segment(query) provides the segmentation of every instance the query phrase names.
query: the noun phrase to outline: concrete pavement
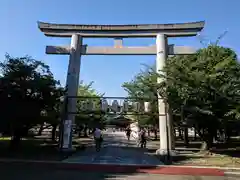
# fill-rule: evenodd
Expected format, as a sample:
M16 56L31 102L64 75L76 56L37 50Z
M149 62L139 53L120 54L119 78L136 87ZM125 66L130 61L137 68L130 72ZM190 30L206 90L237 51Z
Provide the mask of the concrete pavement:
M167 180L165 179L172 180L237 180L237 177L227 177L221 176L217 177L211 176L195 176L187 175L189 176L181 175L172 175L152 174L130 173L117 173L97 172L93 171L89 172L61 169L49 168L48 166L44 167L38 167L25 165L21 165L6 164L4 165L0 164L0 176L1 180L18 180L22 179L27 180L44 180L42 179L51 180L79 180L83 179L90 180L143 180L147 179L150 180Z
M109 131L104 132L104 139L103 146L100 152L96 152L94 147L87 148L85 152L81 152L76 154L62 162L67 163L73 165L70 167L83 171L90 171L92 170L100 172L123 173L123 172L134 173L138 173L165 174L174 175L178 174L185 175L193 175L224 176L224 171L220 170L216 168L203 168L181 167L177 167L163 166L164 164L153 154L149 154L147 150L137 147L137 142L133 139L128 141L124 132L115 131L115 132Z
M100 152L96 152L94 147L89 147L86 151L78 153L71 157L65 160L64 161L64 162L73 163L96 164L111 164L134 165L163 165L163 164L159 159L152 155L149 155L145 150L138 147L136 141L132 139L128 141L124 132L117 132L108 131L104 132L104 139L102 147Z
M11 161L0 161L0 175L3 180L16 180L20 178L25 180L32 179L36 180L41 179L61 180L68 179L79 179L106 180L110 179L129 180L127 179L136 180L146 179L153 180L159 180L168 178L170 180L231 180L240 179L237 177L226 176L223 170L216 168L201 168L169 166L164 165L154 155L150 155L146 150L139 148L134 140L127 141L126 137L124 132L114 132L108 131L104 133L104 140L103 147L100 152L96 152L94 147L88 147L85 152L80 152L62 162L57 162Z

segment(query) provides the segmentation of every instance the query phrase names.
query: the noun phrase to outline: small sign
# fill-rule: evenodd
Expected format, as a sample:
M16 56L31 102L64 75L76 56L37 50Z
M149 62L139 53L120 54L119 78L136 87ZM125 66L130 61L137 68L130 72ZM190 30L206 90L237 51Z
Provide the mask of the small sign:
M63 142L63 148L68 148L70 143L70 138L72 127L72 120L65 120L64 123L64 127Z

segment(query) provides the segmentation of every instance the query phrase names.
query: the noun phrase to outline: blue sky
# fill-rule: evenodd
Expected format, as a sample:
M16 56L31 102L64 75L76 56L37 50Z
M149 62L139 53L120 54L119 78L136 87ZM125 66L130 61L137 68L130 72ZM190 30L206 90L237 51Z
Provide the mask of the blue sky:
M222 0L126 0L2 0L0 7L0 20L1 24L0 33L0 58L3 59L6 52L13 56L20 56L29 55L50 65L52 71L55 77L61 81L62 85L65 85L68 60L68 56L45 55L45 45L66 45L70 43L70 38L53 38L45 37L37 27L37 21L42 21L56 23L95 24L136 24L173 23L205 20L206 24L205 28L201 36L213 41L226 30L229 31L221 41L221 45L233 48L239 55L240 51L240 42L238 33L240 33L240 15L239 10L240 4L240 0L232 0L230 1ZM86 82L94 81L94 87L100 92L105 92L107 96L125 96L126 92L121 88L121 84L132 79L137 72L143 67L141 64L153 64L156 56L85 56L82 59L80 78ZM177 45L186 45L198 48L203 46L199 42L199 37L183 38L171 39L169 43L174 43ZM124 45L146 45L155 44L155 39L129 39L124 41ZM109 39L88 39L83 42L89 45L104 45L109 46L113 44L113 40Z

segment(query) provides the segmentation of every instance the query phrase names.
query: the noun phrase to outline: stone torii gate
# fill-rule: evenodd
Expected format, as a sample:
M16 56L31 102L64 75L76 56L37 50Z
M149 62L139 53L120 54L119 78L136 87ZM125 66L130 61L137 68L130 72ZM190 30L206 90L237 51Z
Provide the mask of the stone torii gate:
M70 55L67 76L67 80L66 84L68 88L67 96L77 96L77 91L79 83L79 79L81 59L81 55L156 55L156 72L161 73L167 59L168 55L183 55L196 53L194 48L182 46L168 45L168 38L173 37L180 37L195 36L203 29L205 22L201 20L200 22L196 22L172 24L157 24L117 25L87 25L65 24L57 24L38 22L38 27L46 36L55 37L71 37L71 45L63 46L46 46L46 54ZM170 131L172 130L168 128L170 120L166 106L166 105L160 95L158 99L159 117L159 127L161 140L160 141L160 147L157 152L162 155L167 155L175 148L168 141L172 139ZM139 38L152 37L156 37L156 45L152 46L138 47L124 47L122 44L124 38ZM102 46L91 47L82 44L83 38L113 38L115 43L114 47L100 47ZM76 98L71 98L68 102L67 108L69 112L76 112ZM71 120L73 125L75 117L75 114L67 114L67 120ZM72 148L70 133L65 141L70 141L67 146L67 150ZM158 83L161 83L164 79L158 78Z

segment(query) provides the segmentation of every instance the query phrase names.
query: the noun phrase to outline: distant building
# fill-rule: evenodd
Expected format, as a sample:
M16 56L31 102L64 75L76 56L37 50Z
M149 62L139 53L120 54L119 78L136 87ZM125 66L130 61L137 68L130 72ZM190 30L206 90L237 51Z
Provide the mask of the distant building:
M134 121L126 116L122 115L117 115L108 117L107 124L112 125L114 125L120 127L126 127L130 125L130 124Z

